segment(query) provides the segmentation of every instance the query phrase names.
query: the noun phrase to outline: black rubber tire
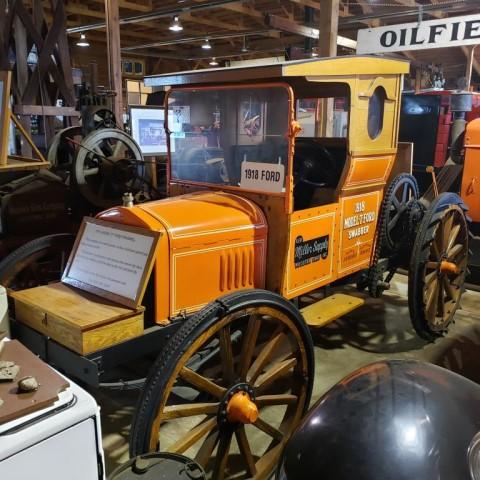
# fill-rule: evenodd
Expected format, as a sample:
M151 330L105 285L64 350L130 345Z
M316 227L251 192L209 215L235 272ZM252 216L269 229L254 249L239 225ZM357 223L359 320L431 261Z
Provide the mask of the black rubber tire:
M397 236L393 239L388 229L388 223L386 215L388 215L393 204L393 198L395 193L401 184L408 184L412 190L414 199L419 199L419 189L417 181L413 176L407 173L403 173L396 176L389 185L385 194L382 206L382 222L379 234L382 241L381 250L381 257L387 257L398 252L399 248L406 242L404 237L407 232L406 229L403 229L401 224L407 217L398 219L400 229L397 229ZM408 210L408 199L405 205L405 214ZM401 235L398 235L398 230L401 230Z
M298 309L281 296L269 291L254 289L256 290L246 290L227 295L209 304L185 322L168 343L151 368L145 385L135 411L130 438L130 453L132 457L149 452L149 427L153 422L157 409L157 403L180 358L195 339L226 315L247 307L264 306L270 306L279 309L293 321L301 335L306 352L309 372L304 414L308 410L313 386L314 372L314 350L312 338L308 327Z
M47 254L49 251L53 251L61 247L67 247L69 254L75 239L75 235L70 233L60 233L37 238L23 245L12 252L0 261L0 284L3 284L5 277L14 273L20 263L25 261L32 256L43 251Z
M423 281L423 268L429 257L429 249L434 237L435 229L440 217L442 211L452 205L457 205L466 213L467 207L459 196L454 193L446 192L439 195L430 205L420 223L415 241L411 258L408 279L408 297L409 309L412 325L419 336L424 339L431 342L438 338L443 336L447 331L447 327L443 330L432 330L429 326L425 315L423 293L424 282ZM452 320L456 310L459 305L458 301L450 316L447 326Z

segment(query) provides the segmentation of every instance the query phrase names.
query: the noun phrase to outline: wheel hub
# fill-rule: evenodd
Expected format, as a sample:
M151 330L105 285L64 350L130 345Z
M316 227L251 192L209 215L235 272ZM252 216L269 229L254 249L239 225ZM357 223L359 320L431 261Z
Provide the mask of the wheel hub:
M228 390L220 404L218 415L218 422L220 426L223 426L235 424L248 424L255 423L258 417L258 408L255 402L255 394L253 389L248 383L239 383Z
M448 260L444 260L440 262L440 264L439 269L441 273L449 275L458 275L459 271L458 267L455 263L447 261Z

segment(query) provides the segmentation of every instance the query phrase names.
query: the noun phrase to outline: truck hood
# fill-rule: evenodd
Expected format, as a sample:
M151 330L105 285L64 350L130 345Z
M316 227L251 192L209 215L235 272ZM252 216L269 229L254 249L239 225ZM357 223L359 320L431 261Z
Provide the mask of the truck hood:
M206 243L215 242L219 237L233 239L248 234L248 230L266 229L266 221L262 211L257 205L249 200L230 193L205 191L178 196L139 205L135 207L146 213L153 219L159 222L166 230L171 240L176 240L176 246L181 247L177 242L183 239L187 240L189 244Z

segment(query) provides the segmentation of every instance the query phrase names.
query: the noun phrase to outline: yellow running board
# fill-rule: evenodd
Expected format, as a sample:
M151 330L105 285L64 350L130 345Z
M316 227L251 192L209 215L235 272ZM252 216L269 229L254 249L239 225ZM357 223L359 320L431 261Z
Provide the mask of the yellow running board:
M334 294L315 303L305 307L300 310L307 324L311 327L320 327L324 326L361 306L365 303L364 299L340 293L338 294Z

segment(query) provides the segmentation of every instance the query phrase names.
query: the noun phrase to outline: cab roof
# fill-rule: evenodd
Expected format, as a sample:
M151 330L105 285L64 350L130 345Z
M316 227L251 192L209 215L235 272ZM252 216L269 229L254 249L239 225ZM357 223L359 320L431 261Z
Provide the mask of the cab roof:
M144 77L145 85L153 87L184 85L208 84L276 79L292 77L305 77L312 76L333 77L359 75L367 75L404 74L409 72L409 61L371 56L342 56L340 57L330 57L281 62L265 65L241 67L232 67L194 70L150 76Z

